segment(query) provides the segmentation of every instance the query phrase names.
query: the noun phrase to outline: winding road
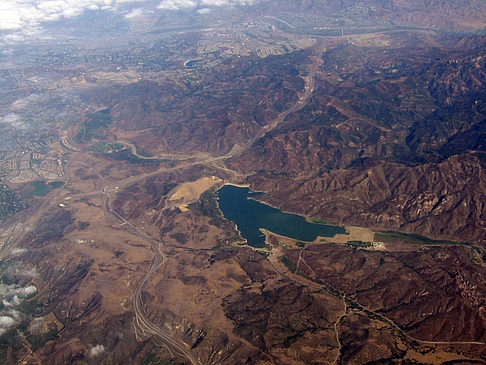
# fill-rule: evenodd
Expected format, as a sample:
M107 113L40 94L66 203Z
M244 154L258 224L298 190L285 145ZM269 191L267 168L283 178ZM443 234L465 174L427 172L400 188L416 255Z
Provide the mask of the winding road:
M140 330L143 334L148 333L157 336L168 348L189 360L192 365L201 365L200 361L192 352L188 345L182 341L173 337L170 332L160 328L149 320L143 307L142 296L142 292L144 287L152 275L156 272L158 268L166 262L168 256L164 256L160 250L160 245L163 245L163 242L155 239L132 224L111 207L111 202L110 189L104 183L103 179L103 201L102 206L104 211L119 221L124 228L130 230L135 234L149 243L154 255L149 269L137 286L132 301L135 317L135 331Z

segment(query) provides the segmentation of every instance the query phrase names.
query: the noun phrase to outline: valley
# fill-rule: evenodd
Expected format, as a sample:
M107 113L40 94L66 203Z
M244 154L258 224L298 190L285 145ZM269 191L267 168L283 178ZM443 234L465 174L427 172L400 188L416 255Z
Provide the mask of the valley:
M0 362L7 364L357 364L425 364L484 363L486 356L486 216L485 137L486 54L483 17L468 22L468 10L483 14L483 3L469 0L462 11L444 4L438 10L431 1L424 8L375 0L368 6L309 1L298 4L272 1L232 7L179 9L170 14L143 10L107 25L93 17L90 30L104 29L96 40L63 25L67 18L49 26L53 36L30 46L6 45L0 59L4 88L0 95L0 179L3 187L0 196ZM239 222L228 215L227 206L249 203ZM70 34L70 45L56 32L59 28ZM224 196L223 186L233 188L232 195Z

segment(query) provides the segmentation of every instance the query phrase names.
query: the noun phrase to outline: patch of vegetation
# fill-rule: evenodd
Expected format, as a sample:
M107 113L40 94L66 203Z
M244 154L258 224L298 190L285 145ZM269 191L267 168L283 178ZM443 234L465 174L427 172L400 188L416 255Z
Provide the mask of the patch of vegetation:
M43 304L41 303L37 300L28 300L29 298L28 296L27 300L24 300L19 307L21 311L22 312L26 314L34 316L34 315L38 315L42 313ZM37 293L33 293L30 297L30 298L36 295L37 295Z
M21 200L19 196L6 185L0 185L0 219L10 216L25 208L26 207Z
M474 262L478 264L480 264L484 262L486 262L486 255L480 247L476 246L472 246L471 249L471 257Z
M17 328L12 328L8 330L5 333L0 336L0 354L9 349L16 351L20 350L23 346L22 343L22 339L18 333ZM0 356L0 358L2 357L4 356Z
M78 130L74 138L75 142L79 144L90 141L93 139L103 140L106 138L106 134L105 130L112 122L110 114L110 109L106 109L95 112L88 114L87 118Z
M78 221L79 227L79 229L82 231L86 230L89 227L90 223L88 222L80 221L79 223Z
M125 253L124 251L116 250L114 254L116 258L120 257L123 253Z
M323 219L319 218L312 218L309 220L313 223L318 224L323 224L326 222Z
M296 242L296 246L299 247L303 248L304 246L305 248L306 244L305 242Z
M220 210L218 205L216 189L213 188L208 190L202 194L198 202L191 204L190 203L190 207L200 211L204 215L214 218L222 218L222 213Z
M39 166L42 161L43 160L31 158L30 162L30 166L33 167L39 167Z
M293 262L287 257L286 256L282 256L279 260L293 273L295 272L297 268Z
M151 158L149 157L154 157L154 155L147 152L142 148L137 146L136 145L136 150L138 154L144 157Z
M49 188L48 185L43 182L39 181L37 181L31 184L34 190L32 191L31 196L44 196L49 192Z
M45 343L51 340L58 338L58 332L60 332L56 329L53 329L48 332L34 335L32 334L26 334L26 339L31 345L33 350L35 351L39 349L44 346Z
M188 242L188 238L187 234L181 232L177 232L173 234L170 237L174 239L179 243L181 244L185 244Z
M117 143L109 144L108 144L101 142L93 145L88 148L89 150L100 153L104 154L106 153L110 153L114 151L118 151L123 149L125 145Z
M463 242L444 240L437 240L431 239L427 237L416 234L410 234L402 233L394 231L381 231L376 233L375 234L375 241L383 242L388 243L396 242L400 242L416 244L437 245L437 244L456 245L471 245L467 242Z
M127 148L119 150L109 153L105 154L116 160L124 161L135 164L152 164L157 162L157 160L149 160L141 158L137 156L132 153L131 149Z
M358 247L372 247L373 245L373 243L371 242L362 241L358 240L354 240L350 241L347 241L347 245Z
M116 160L124 161L135 164L153 164L164 160L154 159L147 159L141 158L133 154L131 149L122 144L117 143L109 144L104 143L100 142L102 143L97 143L89 147L89 150L99 153Z
M64 182L62 181L53 181L48 184L51 188L53 190L58 188L64 185Z
M29 194L29 196L44 196L46 195L53 190L54 190L64 185L64 182L60 181L56 181L47 183L47 184L41 181L36 181L31 184L31 188L33 189Z
M161 358L157 355L153 353L151 353L142 361L142 365L160 364Z

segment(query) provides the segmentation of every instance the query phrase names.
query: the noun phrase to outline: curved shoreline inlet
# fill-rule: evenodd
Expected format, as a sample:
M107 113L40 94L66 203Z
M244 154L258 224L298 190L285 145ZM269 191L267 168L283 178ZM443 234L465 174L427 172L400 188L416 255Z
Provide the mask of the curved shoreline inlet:
M219 201L219 205L224 217L234 222L237 226L243 237L247 240L249 245L256 247L264 247L265 243L265 238L259 228L263 228L280 235L294 239L304 241L314 241L318 236L331 237L337 234L343 234L347 232L344 227L322 224L309 223L304 217L295 214L285 213L280 210L252 199L247 198L252 195L249 188L230 185L225 185L218 190Z

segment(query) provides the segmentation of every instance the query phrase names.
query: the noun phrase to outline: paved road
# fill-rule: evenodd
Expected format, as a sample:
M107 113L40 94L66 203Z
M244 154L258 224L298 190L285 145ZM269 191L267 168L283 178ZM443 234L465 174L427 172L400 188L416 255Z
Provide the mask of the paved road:
M160 250L161 241L156 240L129 222L111 207L110 203L111 199L106 185L103 189L103 208L105 212L120 221L124 226L143 239L149 242L154 255L149 269L143 278L138 284L133 297L132 301L135 317L136 328L140 329L142 333L149 333L159 337L165 345L175 352L189 360L194 365L201 365L197 357L192 352L188 345L172 336L168 331L165 331L154 324L149 320L143 308L142 297L142 292L144 287L150 278L157 270L160 266L166 262L167 257L162 254Z
M192 352L187 344L172 337L170 333L159 328L148 319L143 308L141 296L143 288L160 265L168 259L160 253L159 245L163 243L154 239L129 222L113 209L110 204L111 200L110 192L117 192L108 185L104 177L93 167L81 161L71 159L66 164L78 164L94 172L100 181L100 190L71 195L72 199L102 194L102 207L105 213L115 218L140 237L148 241L154 254L149 270L137 286L132 302L135 314L136 325L142 332L152 334L159 337L170 349L188 359L194 365L201 365L200 361ZM314 89L314 78L324 47L322 47L318 57L312 65L311 70L307 79L304 93L295 104L262 127L248 143L242 147L236 148L224 155L211 157L206 154L200 154L193 156L196 160L192 162L183 163L175 167L170 168L164 167L152 172L130 177L115 183L119 189L164 172L168 172L204 164L212 164L218 168L217 162L224 161L241 154L247 150L259 139L278 126L288 115L302 109L308 102ZM26 221L26 225L31 227L46 213L48 209L62 202L68 193L53 192L53 195L49 194L36 212ZM28 231L23 231L9 248L14 247L25 238ZM66 165L66 182L70 181ZM234 171L224 167L220 168L226 171ZM62 143L65 148L70 149Z

